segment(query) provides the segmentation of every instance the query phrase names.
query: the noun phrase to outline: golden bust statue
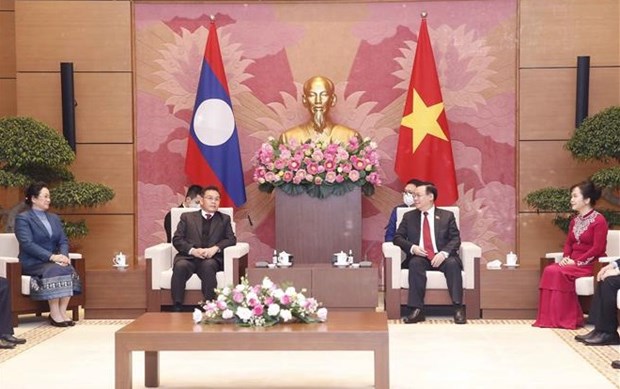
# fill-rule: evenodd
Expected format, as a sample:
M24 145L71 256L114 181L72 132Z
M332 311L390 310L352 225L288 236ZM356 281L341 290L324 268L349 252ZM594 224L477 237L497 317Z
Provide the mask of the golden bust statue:
M289 129L280 135L280 141L287 143L294 139L300 144L310 139L314 139L320 136L327 141L345 143L354 135L361 140L360 134L356 131L347 127L333 123L329 119L328 115L330 108L334 106L336 102L336 98L334 85L332 81L325 77L319 76L315 76L305 82L303 88L302 102L312 116L312 120Z

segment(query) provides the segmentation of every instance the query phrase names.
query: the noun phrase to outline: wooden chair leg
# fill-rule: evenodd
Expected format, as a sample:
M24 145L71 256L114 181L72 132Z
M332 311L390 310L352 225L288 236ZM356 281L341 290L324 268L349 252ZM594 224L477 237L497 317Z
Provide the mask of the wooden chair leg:
M79 311L78 307L74 307L72 310L72 320L75 321L79 321Z
M18 314L14 313L11 313L12 326L15 328L16 327L18 327L19 323Z

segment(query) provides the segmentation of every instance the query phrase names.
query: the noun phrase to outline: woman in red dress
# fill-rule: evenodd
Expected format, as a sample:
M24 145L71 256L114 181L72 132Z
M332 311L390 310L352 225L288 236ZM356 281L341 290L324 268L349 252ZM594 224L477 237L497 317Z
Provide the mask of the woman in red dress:
M592 208L602 193L600 189L596 188L592 182L588 181L575 185L571 189L571 208L578 213L570 222L568 236L563 249L563 259L559 262L546 267L542 275L540 283L539 308L536 322L532 325L539 327L575 329L584 325L583 313L575 289L575 278L592 275L594 263L605 254L607 242L608 225L605 217Z

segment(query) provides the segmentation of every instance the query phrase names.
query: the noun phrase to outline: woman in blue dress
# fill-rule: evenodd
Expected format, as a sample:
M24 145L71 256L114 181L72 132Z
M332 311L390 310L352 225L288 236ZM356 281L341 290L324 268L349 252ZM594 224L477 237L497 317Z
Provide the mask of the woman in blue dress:
M18 215L15 222L15 233L19 243L19 252L18 257L22 267L22 274L31 276L30 295L33 300L48 300L50 311L49 321L53 326L62 327L73 326L74 322L67 316L67 309L71 296L81 293L81 286L79 278L75 270L71 265L68 252L68 240L58 216L48 211L51 201L49 189L45 183L36 183L29 186L26 191L25 202L31 209Z

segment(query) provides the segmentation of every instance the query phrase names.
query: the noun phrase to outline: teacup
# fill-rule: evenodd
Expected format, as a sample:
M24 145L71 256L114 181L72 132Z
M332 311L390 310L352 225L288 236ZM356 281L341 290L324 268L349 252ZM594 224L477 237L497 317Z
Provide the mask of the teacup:
M115 256L112 260L114 265L119 267L123 267L127 265L126 256L121 252Z
M347 265L348 263L348 258L347 254L341 251L340 253L336 253L334 254L335 262L336 265Z
M289 265L290 263L290 254L285 252L286 251L282 251L278 256L278 264L283 265Z
M506 255L506 265L509 266L515 266L517 263L517 255L511 252L510 253Z

